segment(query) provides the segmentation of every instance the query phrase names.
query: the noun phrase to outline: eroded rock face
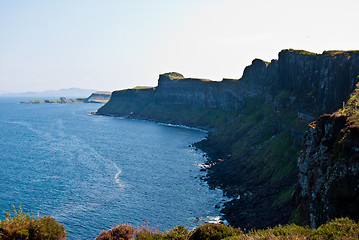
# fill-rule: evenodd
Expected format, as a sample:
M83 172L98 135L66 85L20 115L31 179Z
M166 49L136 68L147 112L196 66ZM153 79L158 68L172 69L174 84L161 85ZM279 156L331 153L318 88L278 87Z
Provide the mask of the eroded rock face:
M306 133L304 144L304 148L298 161L298 180L300 208L303 216L304 223L314 228L326 222L330 219L338 217L346 216L359 221L359 139L358 128L349 126L348 116L337 114L325 115L319 118L317 122L311 124L311 129Z

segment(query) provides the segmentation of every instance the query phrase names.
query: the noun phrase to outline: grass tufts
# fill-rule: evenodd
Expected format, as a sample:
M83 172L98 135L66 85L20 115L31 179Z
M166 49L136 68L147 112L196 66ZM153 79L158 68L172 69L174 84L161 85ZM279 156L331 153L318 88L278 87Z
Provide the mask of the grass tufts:
M99 236L94 239L96 240L130 240L134 239L135 232L135 228L132 225L128 224L120 224L116 226L115 227L108 230L103 230Z
M24 214L20 204L19 211L12 205L14 214L15 215L11 215L11 211L6 212L5 220L0 222L0 240L11 240L15 239L20 240L26 240L30 239L39 240L61 240L66 239L67 233L63 225L61 225L53 218L46 216L35 218L32 213L28 214Z

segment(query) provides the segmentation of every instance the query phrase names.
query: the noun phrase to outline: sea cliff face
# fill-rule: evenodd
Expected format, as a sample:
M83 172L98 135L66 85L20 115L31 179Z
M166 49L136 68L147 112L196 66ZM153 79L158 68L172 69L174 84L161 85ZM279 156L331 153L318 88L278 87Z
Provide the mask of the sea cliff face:
M306 134L302 152L298 161L298 187L297 192L304 223L314 228L327 221L327 220L343 216L348 216L353 219L359 220L359 112L357 106L359 103L359 89L356 89L351 95L349 100L342 109L330 115L328 114L322 116L316 121L310 124L311 127Z
M297 177L297 161L308 124L324 113L331 113L340 107L354 89L359 73L359 51L329 51L318 54L292 49L280 51L278 60L273 60L269 63L256 58L249 67L245 68L242 78L236 80L228 79L218 82L202 79L186 78L178 73L169 73L160 75L157 87L142 90L134 89L113 92L111 100L98 110L97 114L137 118L210 129L208 137L196 145L208 154L207 180L211 187L223 189L225 195L233 199L225 204L222 210L230 224L246 228L271 226L290 221L300 221L299 210L292 211L291 197L296 187Z

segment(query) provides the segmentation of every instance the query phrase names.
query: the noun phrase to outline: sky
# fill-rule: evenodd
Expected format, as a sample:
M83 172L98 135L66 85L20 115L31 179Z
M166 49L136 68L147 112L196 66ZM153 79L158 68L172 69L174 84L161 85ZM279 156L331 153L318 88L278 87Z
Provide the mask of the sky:
M159 74L176 71L187 77L203 78L219 81L225 78L240 78L245 67L251 64L253 59L258 58L268 61L278 58L278 53L285 48L302 49L318 53L328 50L359 50L358 0L225 0L70 0L52 1L44 0L0 0L0 93L7 92L41 91L68 88L80 88L111 91L139 86L156 86Z

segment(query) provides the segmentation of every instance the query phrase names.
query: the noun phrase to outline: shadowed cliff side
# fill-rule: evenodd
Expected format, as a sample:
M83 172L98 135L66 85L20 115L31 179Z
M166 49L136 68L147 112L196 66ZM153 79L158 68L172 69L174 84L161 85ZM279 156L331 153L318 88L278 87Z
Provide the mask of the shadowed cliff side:
M328 220L336 217L347 216L353 219L359 220L359 111L358 107L359 103L359 89L357 88L351 95L344 107L331 115L327 114L322 116L316 121L310 124L310 129L306 134L303 150L299 158L298 164L299 172L297 195L297 200L300 206L304 222L314 228L324 223Z
M219 187L233 200L225 204L222 210L230 224L244 228L265 227L288 222L290 218L294 221L300 221L299 210L292 212L290 200L296 186L296 164L307 124L324 113L332 112L339 108L355 87L359 73L359 51L332 51L316 54L300 50L289 50L280 51L278 60L273 60L269 63L256 58L245 70L241 79L237 80L225 79L219 82L202 79L184 78L180 73L169 73L160 75L157 88L148 89L115 91L108 103L98 110L97 114L136 118L192 126L211 130L207 138L196 145L209 155L208 163L207 180L211 187Z

